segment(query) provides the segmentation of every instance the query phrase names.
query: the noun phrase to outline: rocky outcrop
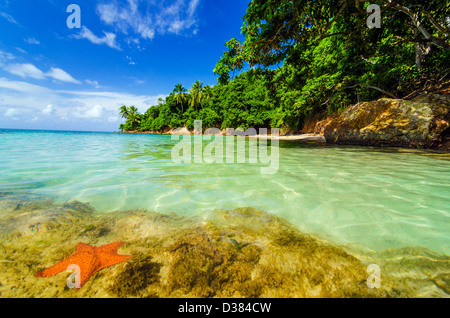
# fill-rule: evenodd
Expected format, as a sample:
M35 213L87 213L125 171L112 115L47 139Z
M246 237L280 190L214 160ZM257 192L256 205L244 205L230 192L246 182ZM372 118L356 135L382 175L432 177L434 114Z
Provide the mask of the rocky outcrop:
M191 135L191 132L185 127L181 128L178 128L171 131L170 134L175 135Z
M416 148L430 148L448 150L450 143L450 95L429 94L416 97L412 100L390 99L381 99L376 101L360 103L349 107L339 114L326 121L323 131L324 136L328 143L378 146L390 146ZM318 125L325 122L319 122Z
M322 121L326 118L326 114L325 112L321 112L314 115L308 120L306 122L300 132L300 133L305 134L311 133L316 134L320 134L320 132L317 128L317 124L321 121Z

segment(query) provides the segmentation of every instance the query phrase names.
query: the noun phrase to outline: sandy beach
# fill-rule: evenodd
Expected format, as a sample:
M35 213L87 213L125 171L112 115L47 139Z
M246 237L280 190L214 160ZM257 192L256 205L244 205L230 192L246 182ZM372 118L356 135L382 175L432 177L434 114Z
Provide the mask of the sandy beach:
M287 140L292 141L296 140L311 141L322 142L326 142L326 141L323 135L307 134L300 134L298 135L293 135L277 136L265 135L247 136L250 138L266 139L283 140Z

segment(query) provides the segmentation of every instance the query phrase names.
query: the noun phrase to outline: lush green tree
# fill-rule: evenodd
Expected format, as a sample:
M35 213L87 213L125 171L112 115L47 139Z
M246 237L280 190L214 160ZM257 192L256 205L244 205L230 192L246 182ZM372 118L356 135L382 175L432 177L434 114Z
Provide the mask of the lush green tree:
M433 45L446 50L450 50L450 29L448 24L449 6L447 0L424 1L418 0L395 1L391 0L296 0L253 0L249 4L244 20L242 31L246 38L243 51L247 61L253 64L273 65L282 61L291 54L298 44L306 44L310 45L327 37L338 35L352 36L354 32L367 28L366 21L367 13L365 9L370 4L379 4L383 17L383 28L390 28L404 42L411 42L421 45L425 43ZM343 26L343 31L336 33L328 33L334 23ZM403 28L393 27L385 22L389 20L399 22L403 25ZM409 29L409 34L405 36L404 29Z
M175 97L177 104L179 104L181 105L182 113L184 112L183 105L183 103L187 100L186 91L187 91L182 84L177 84L173 92L175 93Z
M190 91L190 98L191 98L190 102L190 106L196 108L199 104L203 109L202 101L204 96L204 92L203 83L199 81L196 81Z
M128 131L135 130L139 130L139 126L141 123L141 116L138 111L138 109L134 106L132 106L128 108L128 113L126 122L124 126L124 129Z
M128 116L129 111L127 107L128 106L123 105L125 106L122 106L119 108L120 114L121 117L126 119Z
M242 54L243 50L243 46L238 42L236 38L233 38L225 44L228 50L224 52L224 53L218 62L213 70L214 74L219 75L219 79L218 80L220 84L225 84L229 81L230 77L230 73L232 72L234 77L235 72L243 69L244 65L244 60Z
M212 93L213 95L211 87L208 85L207 84L204 88L203 92L203 96L205 100L208 100L212 98Z
M123 130L162 130L184 126L193 130L194 120L203 120L203 127L234 128L263 128L276 127L297 133L312 116L337 112L354 103L376 99L383 96L395 98L405 97L418 86L422 87L431 81L443 80L450 72L449 25L450 8L446 0L423 1L411 0L254 0L249 3L242 30L245 40L241 45L235 37L225 44L227 49L214 68L218 83L212 87L196 81L188 94L183 85L177 84L171 94L140 115L135 107L120 107L120 113L126 120ZM378 4L382 11L382 28L367 28L368 4ZM191 105L185 110L184 105Z

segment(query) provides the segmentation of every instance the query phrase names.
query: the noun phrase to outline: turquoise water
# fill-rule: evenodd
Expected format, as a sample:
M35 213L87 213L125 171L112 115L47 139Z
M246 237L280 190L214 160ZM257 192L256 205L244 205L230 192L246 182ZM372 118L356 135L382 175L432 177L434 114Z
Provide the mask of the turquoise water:
M449 156L408 150L334 146L293 142L280 142L278 173L269 175L260 174L262 163L247 164L199 164L174 163L170 155L177 141L172 141L170 136L92 133L0 130L0 191L22 195L34 194L51 197L57 201L77 200L89 203L98 210L103 212L141 208L162 213L174 212L181 215L190 215L206 213L216 208L229 209L240 207L253 207L281 216L305 231L340 244L353 244L378 251L409 246L423 246L440 253L450 254L450 165Z

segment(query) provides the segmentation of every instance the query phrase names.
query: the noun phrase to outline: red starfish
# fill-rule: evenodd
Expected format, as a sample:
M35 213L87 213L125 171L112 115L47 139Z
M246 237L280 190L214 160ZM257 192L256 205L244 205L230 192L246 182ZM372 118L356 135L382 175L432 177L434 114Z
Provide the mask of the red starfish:
M78 265L80 269L80 288L87 282L92 275L102 269L128 260L132 256L126 255L118 255L116 251L125 243L114 243L97 247L82 243L78 243L76 253L72 256L60 262L49 268L35 274L36 277L51 277L63 271L67 270L68 266L73 265Z

